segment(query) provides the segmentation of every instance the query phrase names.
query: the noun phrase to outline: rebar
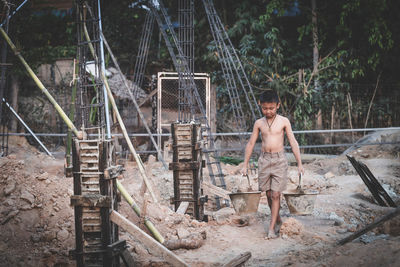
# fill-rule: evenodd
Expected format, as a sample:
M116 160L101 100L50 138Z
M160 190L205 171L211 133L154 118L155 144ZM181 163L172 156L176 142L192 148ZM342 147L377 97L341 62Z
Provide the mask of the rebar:
M93 0L89 4L94 14L93 18L87 15L87 8L86 1L79 0L77 3L77 38L78 46L77 57L79 58L78 67L77 93L76 116L77 121L76 125L88 133L97 133L101 136L100 140L104 140L105 128L105 119L104 84L101 78L103 71L101 60L101 46L100 48L101 39L97 1Z
M154 24L154 16L150 9L146 12L145 22L142 31L138 51L134 68L133 83L133 87L134 85L133 91L135 98L138 98L138 93L140 88L142 88L143 84L145 68L147 64L148 55Z
M235 75L235 79L239 84L251 112L254 120L257 119L257 116L261 117L261 113L256 100L251 86L246 73L238 55L216 11L212 0L202 0L209 21L215 44L220 51L218 54L223 71L228 67L229 72L228 75L224 71L224 79L232 79L231 73ZM233 91L232 93L235 108L239 109L236 114L242 113L241 108L237 102L236 96L241 95L237 92ZM236 87L229 87L237 91Z

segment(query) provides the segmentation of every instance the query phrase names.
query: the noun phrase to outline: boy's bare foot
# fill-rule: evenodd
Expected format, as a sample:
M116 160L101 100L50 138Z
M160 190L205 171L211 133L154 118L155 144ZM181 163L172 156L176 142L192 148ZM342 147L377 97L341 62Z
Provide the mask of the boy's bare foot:
M282 221L278 222L277 222L274 227L274 230L277 235L280 231L280 229L282 225Z
M266 238L267 239L274 239L278 238L278 235L276 235L274 230L269 230L268 234Z

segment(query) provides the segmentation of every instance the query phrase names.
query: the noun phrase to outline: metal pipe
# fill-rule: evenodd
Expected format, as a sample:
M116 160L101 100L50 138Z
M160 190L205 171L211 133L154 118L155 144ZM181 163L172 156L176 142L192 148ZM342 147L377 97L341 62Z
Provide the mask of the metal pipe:
M22 6L29 0L25 0L24 2L19 5L13 13L8 16L9 17L5 19L0 25L1 28L4 24L5 24L7 19L10 19L21 7L22 9Z
M306 133L311 134L321 133L348 132L379 131L400 130L400 127L390 127L386 128L378 128L346 129L324 130L311 130L297 131L293 131L294 134L302 134ZM39 136L62 137L68 135L64 133L38 133L35 135ZM240 133L234 132L236 133L212 133L213 136L235 136L240 134L244 134L251 135L251 132ZM135 133L133 134L128 134L129 136L136 137L147 137L150 135L147 133ZM152 133L153 136L160 136L169 137L172 135L169 133ZM23 135L27 135L23 133L10 133L7 135L16 135L14 136ZM113 133L112 136L121 137L123 136L123 134ZM96 134L88 134L88 136L96 136Z
M105 76L105 69L104 50L103 39L102 28L101 15L100 0L98 0L98 15L99 19L98 24L99 24L100 46L101 68ZM106 128L107 138L111 139L110 121L109 112L109 104L107 92L105 85L103 84L104 99L105 105Z
M15 116L29 132L39 144L45 151L47 154L53 158L55 157L51 154L51 153L38 138L33 132L22 119L16 112L3 97L2 100L5 104Z

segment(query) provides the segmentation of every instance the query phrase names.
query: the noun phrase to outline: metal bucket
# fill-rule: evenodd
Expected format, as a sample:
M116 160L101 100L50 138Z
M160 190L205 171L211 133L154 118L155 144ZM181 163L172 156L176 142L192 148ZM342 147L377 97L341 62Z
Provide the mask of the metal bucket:
M297 190L296 192L284 193L284 196L291 214L302 215L308 215L312 213L313 211L316 198L319 192L315 190Z
M229 194L232 204L236 213L240 215L249 214L257 212L260 199L261 195L261 191L258 191L254 192L243 192L233 193Z

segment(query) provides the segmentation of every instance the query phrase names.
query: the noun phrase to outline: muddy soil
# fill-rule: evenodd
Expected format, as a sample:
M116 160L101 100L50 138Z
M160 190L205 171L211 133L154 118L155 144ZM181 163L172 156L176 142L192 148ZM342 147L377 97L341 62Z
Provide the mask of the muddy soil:
M151 157L145 166L161 205L156 205L149 200L147 211L148 216L166 239L184 238L194 233L200 233L207 236L200 248L190 250L180 249L173 251L191 266L220 266L247 250L253 255L247 262L247 266L400 266L400 215L358 239L343 246L336 246L337 242L394 209L377 205L361 179L355 172L345 156L339 156L331 159L317 160L305 165L304 187L319 191L312 214L304 216L290 214L283 196L281 215L284 222L279 238L271 240L265 239L270 216L265 194L262 195L257 213L244 217L238 216L230 206L217 211L205 210L209 217L209 222L199 222L186 215L178 215L173 212L170 200L173 194L173 172L164 170L161 164ZM10 156L0 158L0 266L75 266L75 262L68 257L69 250L75 248L73 208L69 205L72 192L72 179L64 176L64 158L53 159L32 147L22 138L14 138L10 143ZM400 205L400 163L398 146L387 146L383 147L375 146L358 148L349 153L366 164L371 170L398 205ZM169 266L165 261L125 231L121 230L121 239L126 239L139 266ZM136 164L130 161L125 164L126 170L120 180L140 206L144 200L138 195L142 182ZM236 190L247 186L247 181L239 175L240 166L223 165L228 190ZM133 222L144 229L140 219L136 216L126 202L122 201L120 205L120 212ZM295 167L290 167L288 191L297 187L297 173ZM252 188L257 190L257 176L253 173L250 178ZM245 225L237 223L245 220Z

